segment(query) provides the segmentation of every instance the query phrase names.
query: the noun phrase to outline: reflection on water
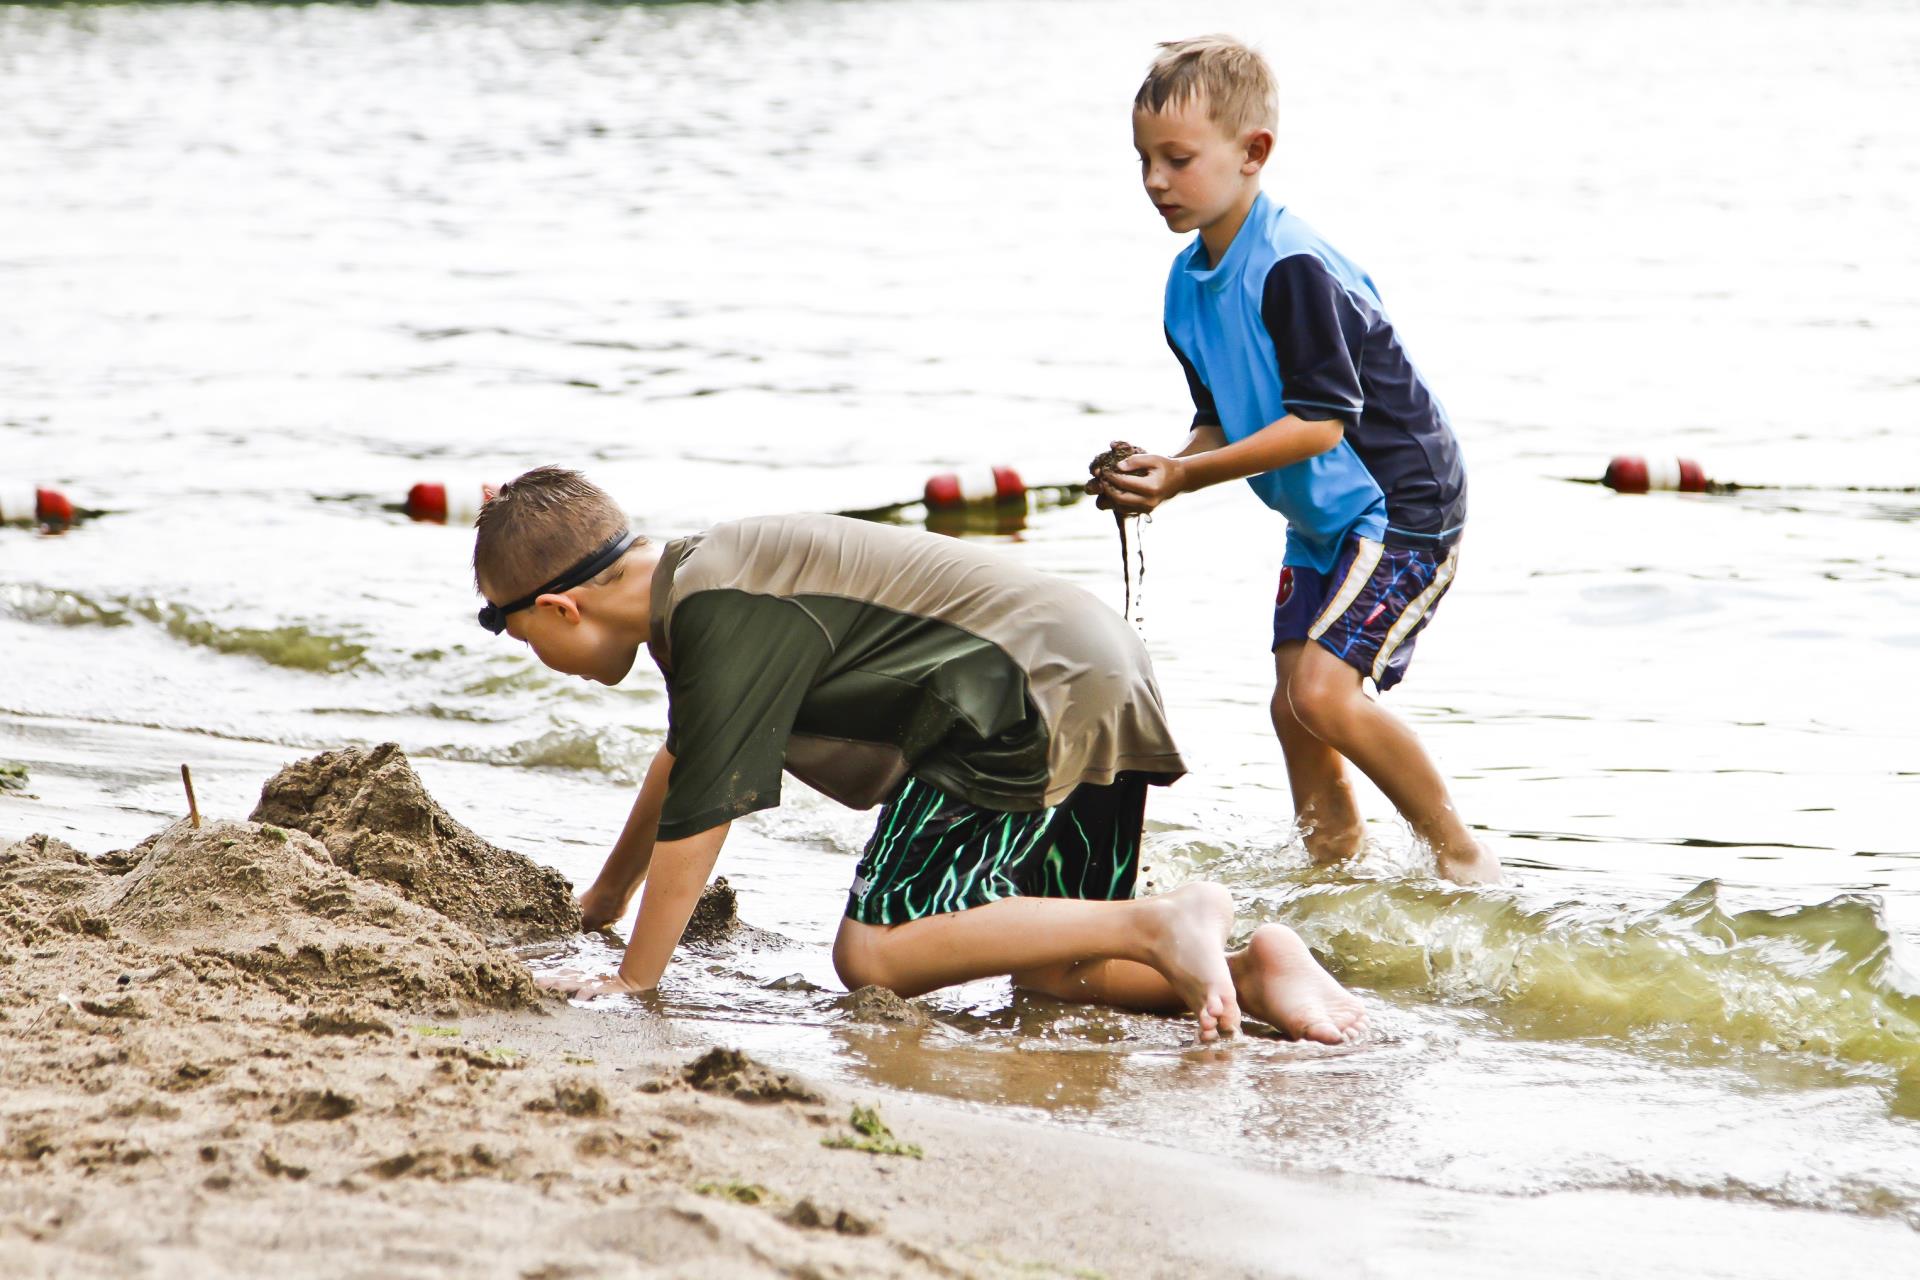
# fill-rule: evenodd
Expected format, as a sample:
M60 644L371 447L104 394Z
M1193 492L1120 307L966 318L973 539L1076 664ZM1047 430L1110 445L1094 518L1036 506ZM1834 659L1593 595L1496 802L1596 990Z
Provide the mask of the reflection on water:
M1274 190L1369 266L1463 431L1476 499L1457 586L1390 702L1442 759L1462 810L1519 874L1509 890L1449 889L1374 793L1369 853L1339 873L1306 868L1265 709L1279 524L1235 485L1179 498L1154 523L1154 610L1141 623L1193 775L1151 800L1152 879L1221 878L1254 921L1286 920L1374 1005L1374 1036L1339 1052L1260 1038L1201 1052L1174 1022L1057 1006L985 982L939 996L925 1032L850 1023L825 951L868 820L791 786L785 807L739 824L725 859L747 918L797 943L679 960L657 1008L799 1065L1241 1157L1514 1192L1589 1185L1736 1195L1916 1218L1916 984L1902 964L1920 930L1910 658L1920 641L1911 439L1920 315L1920 138L1908 64L1920 17L1897 7L1588 6L1212 5L1197 25L1344 57L1289 59ZM855 511L981 539L1122 604L1112 519L1076 498L1086 459L1115 437L1174 448L1192 411L1158 323L1169 239L1140 198L1125 134L1125 96L1170 19L1156 3L796 3L771 6L0 7L0 373L0 483L55 484L101 516L56 539L0 529L0 757L29 765L32 792L0 794L0 839L44 828L96 850L137 840L177 807L179 761L191 759L205 808L243 813L279 763L345 741L400 740L450 808L491 837L590 879L666 726L662 686L644 665L620 690L587 689L474 628L468 536L385 510L412 486L569 461L592 470L656 537L764 511ZM1699 456L1713 475L1776 488L1628 498L1580 483L1619 451ZM1029 505L948 523L913 500L933 474L1000 463L1032 481Z

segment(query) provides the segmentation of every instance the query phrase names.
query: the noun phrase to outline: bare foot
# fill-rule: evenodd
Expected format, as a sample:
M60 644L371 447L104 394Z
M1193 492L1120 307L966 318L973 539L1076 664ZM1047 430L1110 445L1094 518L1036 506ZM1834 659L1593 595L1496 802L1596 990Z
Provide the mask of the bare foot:
M1350 861L1365 848L1364 829L1357 824L1349 828L1334 830L1306 827L1302 831L1302 841L1314 866L1323 867Z
M1241 1017L1235 985L1223 950L1235 916L1230 895L1221 885L1197 882L1142 902L1152 908L1155 933L1151 943L1154 967L1167 979L1185 1004L1196 1014L1203 1043L1239 1033Z
M1268 924L1256 929L1246 948L1227 957L1239 1000L1246 1012L1294 1037L1329 1044L1342 1044L1365 1027L1365 1006L1318 963L1295 932L1283 925Z
M1490 850L1478 842L1470 842L1463 850L1435 850L1437 868L1441 877L1465 885L1500 883L1503 878L1502 865Z

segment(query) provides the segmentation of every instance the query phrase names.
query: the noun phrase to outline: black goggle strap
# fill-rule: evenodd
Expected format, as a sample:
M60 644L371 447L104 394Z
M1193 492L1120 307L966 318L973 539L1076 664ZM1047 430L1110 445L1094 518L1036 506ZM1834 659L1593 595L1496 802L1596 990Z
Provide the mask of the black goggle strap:
M549 582L513 601L499 605L490 603L479 609L478 618L483 628L496 635L504 632L507 615L531 606L543 595L566 591L592 579L614 564L638 539L638 533L623 530L598 549Z

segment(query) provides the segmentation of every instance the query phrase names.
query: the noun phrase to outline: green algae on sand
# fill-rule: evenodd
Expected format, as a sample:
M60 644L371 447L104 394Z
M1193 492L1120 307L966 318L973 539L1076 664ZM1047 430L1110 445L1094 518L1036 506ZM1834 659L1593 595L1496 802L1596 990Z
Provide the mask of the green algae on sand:
M848 1121L858 1136L840 1135L820 1140L822 1146L834 1149L856 1150L878 1155L896 1155L919 1159L923 1158L923 1149L918 1145L901 1142L881 1118L876 1108L854 1104Z

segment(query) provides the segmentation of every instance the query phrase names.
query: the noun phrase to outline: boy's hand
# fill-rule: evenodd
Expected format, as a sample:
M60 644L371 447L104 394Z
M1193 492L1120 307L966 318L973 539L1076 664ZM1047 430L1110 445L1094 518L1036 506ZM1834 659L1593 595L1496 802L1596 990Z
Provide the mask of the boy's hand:
M555 970L535 976L536 985L544 989L562 992L574 998L587 998L608 994L635 994L647 989L626 980L618 974L598 976L571 970Z
M624 916L627 906L628 897L608 892L597 883L580 893L578 900L580 905L584 931L593 932L604 929L620 920Z
M1185 489L1185 464L1181 459L1142 453L1125 458L1101 476L1098 506L1125 514L1147 514Z

